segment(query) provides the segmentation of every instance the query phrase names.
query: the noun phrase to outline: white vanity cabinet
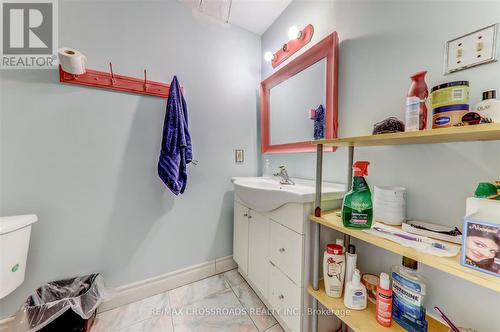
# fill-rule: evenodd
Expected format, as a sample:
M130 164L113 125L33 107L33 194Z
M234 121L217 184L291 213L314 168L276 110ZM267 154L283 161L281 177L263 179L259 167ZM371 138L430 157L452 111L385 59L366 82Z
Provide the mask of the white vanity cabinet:
M268 293L269 263L268 259L269 237L269 226L271 222L269 219L254 211L250 210L249 217L248 248L248 277L252 282L256 288L258 288L264 297L267 297Z
M313 209L313 203L287 203L269 212L258 212L246 206L244 202L235 193L234 210L234 234L233 255L241 273L264 302L272 311L276 318L287 331L300 332L306 332L310 330L308 316L303 314L310 306L310 298L307 292L307 286L310 282L309 269L310 263L308 259L310 247L309 235L311 226L308 218ZM339 207L341 203L342 192L337 199L324 204L332 208Z
M249 209L243 205L235 201L234 206L234 217L233 250L233 258L238 265L240 272L241 273L246 275L248 272L248 252L249 248L248 244L249 238L249 219L248 217Z

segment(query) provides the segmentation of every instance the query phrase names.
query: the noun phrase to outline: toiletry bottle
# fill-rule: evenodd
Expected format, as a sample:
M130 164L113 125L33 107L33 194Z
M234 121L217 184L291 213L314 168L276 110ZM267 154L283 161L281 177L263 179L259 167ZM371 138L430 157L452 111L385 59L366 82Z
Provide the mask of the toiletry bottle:
M263 177L271 178L272 177L272 173L270 164L270 160L267 158L265 158L263 164Z
M331 297L339 298L342 296L342 292L344 280L345 268L345 258L343 253L342 246L335 244L328 244L324 256L323 263L324 279L326 294Z
M483 92L482 97L482 101L473 107L474 112L478 113L481 117L483 122L500 123L500 100L495 99L496 97L496 90L491 90Z
M402 266L394 266L391 273L392 281L393 301L392 314L393 320L406 330L412 332L427 332L426 312L424 304L424 298L426 294L426 280L417 271L418 262L407 257L403 257L402 262Z
M346 283L352 280L352 275L353 277L354 270L356 267L357 259L357 255L355 252L355 246L349 243L348 250L346 253L346 268L345 281Z
M390 284L389 275L385 273L380 273L380 281L377 287L376 304L376 319L378 323L385 327L390 327L392 322L392 290Z
M405 131L417 131L426 129L427 123L427 108L428 88L425 81L425 76L428 71L420 71L411 76L412 83L407 94L406 103L406 112Z
M343 252L346 252L344 245L344 240L340 238L338 238L335 240L335 244L341 245L342 247Z
M353 275L352 280L346 284L344 299L344 304L347 308L357 310L361 310L366 309L367 305L367 294L366 287L361 283L360 278L361 278L359 269L355 269Z
M344 227L363 228L370 228L372 223L373 215L372 199L370 190L364 176L368 174L367 168L370 163L367 161L358 161L353 164L353 171L352 188L344 197L342 211L342 219Z

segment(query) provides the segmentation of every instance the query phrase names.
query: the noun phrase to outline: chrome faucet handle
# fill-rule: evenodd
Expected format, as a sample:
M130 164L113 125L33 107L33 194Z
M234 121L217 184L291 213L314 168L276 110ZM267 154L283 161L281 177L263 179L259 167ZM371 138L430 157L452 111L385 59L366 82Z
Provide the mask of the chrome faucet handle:
M290 185L294 185L295 184L293 180L291 180L284 165L280 165L279 168L279 172L274 174L274 176L276 176L280 178L280 184Z

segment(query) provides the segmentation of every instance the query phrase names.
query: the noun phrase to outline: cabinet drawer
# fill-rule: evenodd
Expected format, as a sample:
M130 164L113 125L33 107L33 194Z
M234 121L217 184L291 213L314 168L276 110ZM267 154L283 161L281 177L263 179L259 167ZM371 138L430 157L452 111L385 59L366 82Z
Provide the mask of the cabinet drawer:
M298 286L302 286L302 265L303 259L302 255L303 249L303 236L271 220L270 225L270 240L269 251L270 259L273 263L293 280Z
M307 222L310 212L312 208L312 204L292 203L288 203L272 211L266 213L266 216L272 220L277 222L291 229L300 234L305 234L304 226Z
M301 329L301 297L302 289L296 285L284 274L281 271L271 264L270 269L269 298L269 302L278 315L284 320L290 330L294 332L299 332Z

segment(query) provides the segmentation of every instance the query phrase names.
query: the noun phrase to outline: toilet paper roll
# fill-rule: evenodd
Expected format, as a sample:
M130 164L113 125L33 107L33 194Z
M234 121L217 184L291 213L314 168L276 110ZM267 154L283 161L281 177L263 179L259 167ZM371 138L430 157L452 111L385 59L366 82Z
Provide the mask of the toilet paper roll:
M65 72L70 73L76 75L80 75L86 73L86 66L87 60L86 56L79 52L78 50L70 48L59 48L58 53L59 61L62 68Z

